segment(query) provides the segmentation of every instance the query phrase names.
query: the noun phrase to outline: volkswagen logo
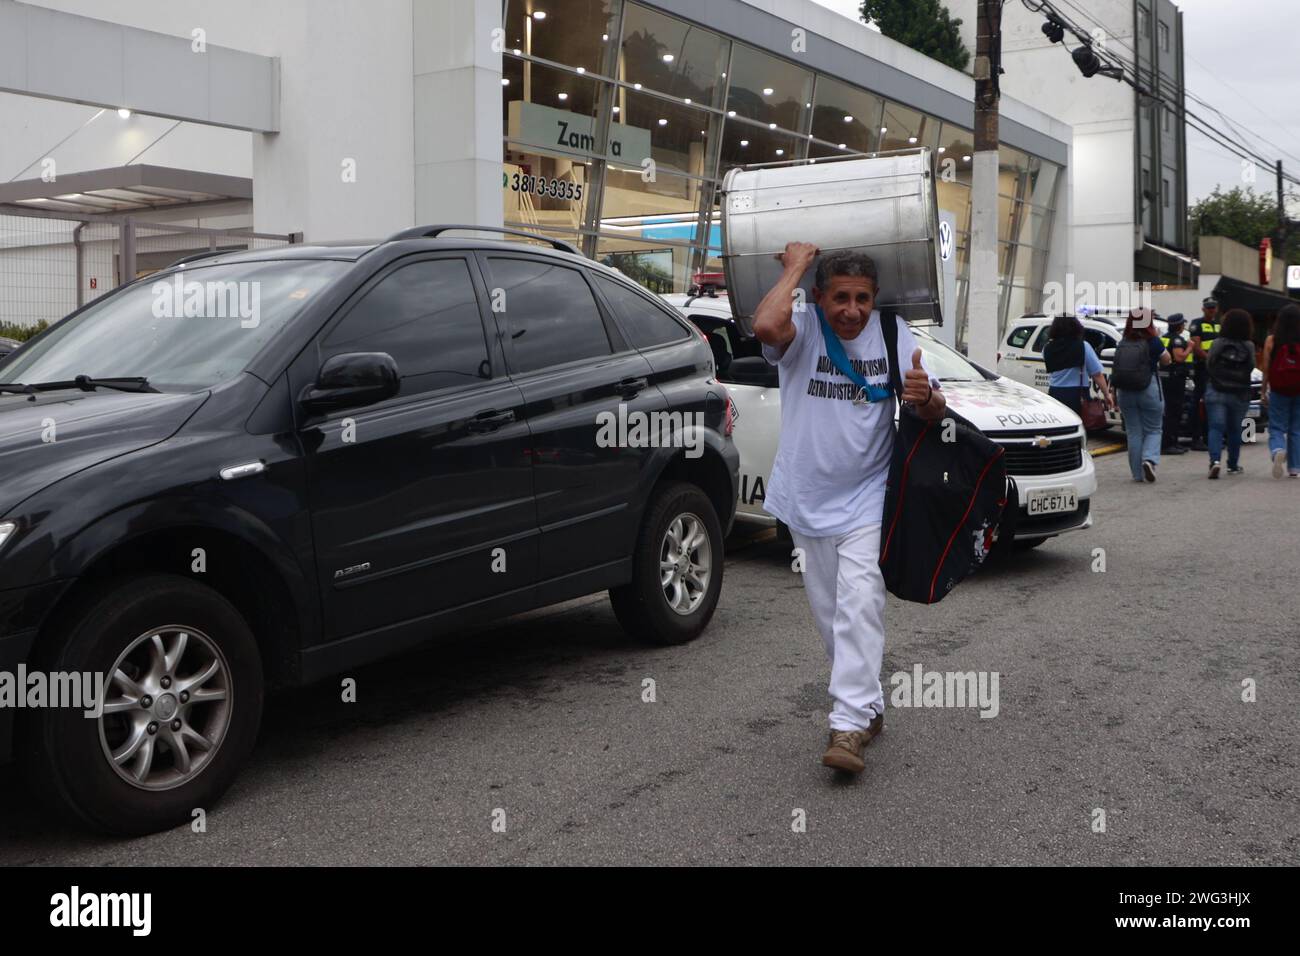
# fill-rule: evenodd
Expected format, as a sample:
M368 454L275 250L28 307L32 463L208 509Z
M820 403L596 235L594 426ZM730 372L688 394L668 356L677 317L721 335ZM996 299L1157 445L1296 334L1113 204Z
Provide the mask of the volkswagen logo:
M939 223L939 247L941 260L946 261L950 259L952 252L953 242L952 229L951 225L948 221L944 220Z

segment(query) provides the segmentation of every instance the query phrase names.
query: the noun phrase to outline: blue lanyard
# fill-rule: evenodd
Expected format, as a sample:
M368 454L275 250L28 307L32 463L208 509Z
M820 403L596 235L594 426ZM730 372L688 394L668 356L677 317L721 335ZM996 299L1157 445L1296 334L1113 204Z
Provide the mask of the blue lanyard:
M832 363L858 387L859 391L853 402L858 405L887 400L893 397L892 390L868 383L864 376L854 369L848 359L841 341L825 318L820 306L813 305L820 326L828 357ZM894 356L888 356L887 361L891 363L896 360Z

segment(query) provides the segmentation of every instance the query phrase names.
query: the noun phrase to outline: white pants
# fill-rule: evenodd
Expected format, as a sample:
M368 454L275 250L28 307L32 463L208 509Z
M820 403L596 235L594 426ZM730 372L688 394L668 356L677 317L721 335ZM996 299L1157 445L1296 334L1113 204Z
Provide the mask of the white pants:
M885 709L880 680L883 656L886 589L878 563L881 526L876 524L834 537L809 537L791 530L795 546L804 552L804 585L818 630L821 634L831 669L829 692L834 704L828 719L832 730L865 730L871 721Z

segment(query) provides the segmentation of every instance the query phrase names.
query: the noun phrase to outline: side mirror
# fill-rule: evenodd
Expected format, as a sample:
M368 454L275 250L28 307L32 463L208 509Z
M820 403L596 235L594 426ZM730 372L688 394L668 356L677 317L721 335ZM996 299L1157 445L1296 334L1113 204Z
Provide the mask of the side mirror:
M357 407L373 404L396 395L400 389L400 375L395 361L388 353L378 352L341 353L327 359L320 371L316 384L305 389L300 398L300 403L309 413L318 414L342 408Z
M1113 360L1116 352L1116 347L1109 347L1103 349L1098 357L1103 360Z

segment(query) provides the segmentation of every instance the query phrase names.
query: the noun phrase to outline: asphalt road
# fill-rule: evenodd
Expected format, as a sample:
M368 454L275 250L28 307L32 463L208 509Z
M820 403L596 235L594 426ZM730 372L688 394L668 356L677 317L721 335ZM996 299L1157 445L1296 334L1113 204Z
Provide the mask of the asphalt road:
M1245 476L1207 482L1203 454L1166 459L1157 486L1131 484L1123 454L1100 458L1095 527L988 567L935 608L889 602L885 675L914 669L999 672L999 714L983 720L975 709L891 708L861 778L845 780L819 765L827 710L826 669L797 573L771 535L731 542L721 606L707 634L689 647L650 650L623 638L603 597L586 598L462 636L441 647L357 671L359 702L345 705L333 683L274 699L252 762L197 835L187 828L133 841L97 839L52 823L31 806L12 771L0 772L0 864L732 863L791 864L1295 864L1300 861L1300 547L1300 481L1271 480L1262 442L1244 452ZM1256 703L1240 699L1245 679L1256 682ZM1092 571L1096 548L1105 549L1106 572ZM645 680L654 680L656 702L642 702ZM1095 810L1105 810L1105 832L1094 832Z

